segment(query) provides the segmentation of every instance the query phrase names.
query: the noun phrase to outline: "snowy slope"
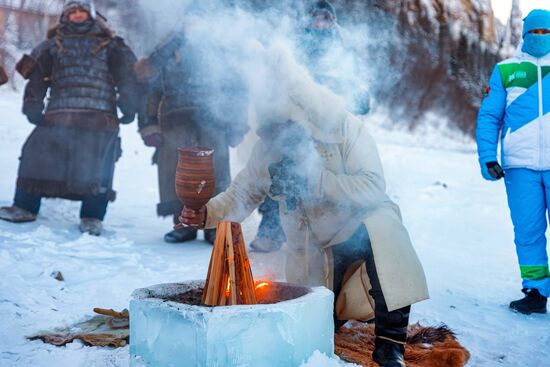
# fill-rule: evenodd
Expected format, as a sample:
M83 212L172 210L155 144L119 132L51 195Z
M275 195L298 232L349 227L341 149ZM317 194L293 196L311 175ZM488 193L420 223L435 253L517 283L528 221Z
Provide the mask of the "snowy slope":
M28 342L24 337L43 329L71 324L90 314L93 307L121 309L127 307L129 295L134 289L154 284L201 278L205 276L211 247L201 242L183 245L169 245L162 242L162 234L170 227L170 221L155 217L157 197L155 167L150 165L151 150L142 146L134 125L122 128L124 155L117 168L115 188L119 191L119 200L111 207L106 223L106 235L100 238L80 235L77 228L78 204L60 200L46 200L37 223L15 225L0 221L0 366L128 366L128 348L116 349L88 348L76 341L63 349L37 342ZM372 116L368 121L378 141L385 166L390 196L401 205L403 215L428 276L432 299L413 308L412 320L431 325L447 322L473 354L470 366L546 366L550 357L550 317L545 315L528 317L510 313L506 303L520 296L520 283L512 240L512 230L502 183L485 183L480 178L473 144L435 129L418 130L415 134L384 129L377 122L382 116ZM12 197L20 148L32 126L19 114L21 96L2 91L0 95L0 168L0 205L10 205ZM253 255L254 274L280 275L284 251L271 256ZM340 366L341 362L315 354L305 366ZM244 225L247 242L252 239L257 217L253 216ZM67 281L60 283L50 277L51 271L61 270Z

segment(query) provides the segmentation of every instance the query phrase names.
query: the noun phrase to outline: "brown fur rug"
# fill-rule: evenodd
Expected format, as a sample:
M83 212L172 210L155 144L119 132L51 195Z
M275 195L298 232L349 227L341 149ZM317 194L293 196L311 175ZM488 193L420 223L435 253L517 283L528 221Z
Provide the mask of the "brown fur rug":
M464 367L470 358L470 353L458 342L453 332L445 326L435 327L424 327L419 324L410 325L405 355L405 359L408 367ZM379 367L376 363L372 361L371 356L374 346L374 325L352 322L341 328L335 335L335 352L343 360L361 365L365 367Z

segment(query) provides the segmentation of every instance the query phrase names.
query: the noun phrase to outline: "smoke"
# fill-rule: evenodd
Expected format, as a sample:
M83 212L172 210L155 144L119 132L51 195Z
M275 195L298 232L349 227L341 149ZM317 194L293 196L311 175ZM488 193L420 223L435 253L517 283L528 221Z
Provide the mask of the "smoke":
M308 6L301 2L282 1L273 7L254 6L249 3L228 5L223 1L189 2L183 3L173 0L158 2L139 0L143 10L152 17L155 28L151 31L157 43L175 32L185 35L186 47L179 53L191 61L186 63L208 88L202 102L214 117L225 120L227 124L249 123L253 131L268 124L307 120L305 130L297 129L298 134L308 135L319 141L331 142L333 133L342 127L338 124L347 116L347 110L357 107L357 92L361 90L363 99L368 88L367 67L359 62L364 56L368 33L366 26L337 27L337 34L330 38L318 40L309 38L306 29L309 23ZM322 162L312 143L303 145L310 149L297 149L293 146L286 150L299 152L300 157L289 157L298 160L302 171L322 167ZM248 213L241 212L232 214L232 220L244 219ZM312 52L320 52L314 57L310 57ZM298 137L295 141L309 141ZM244 110L252 112L248 117ZM327 221L325 228L331 227Z
M251 124L285 114L288 107L288 83L293 80L317 80L306 86L311 90L328 88L346 99L349 109L355 108L357 91L362 93L361 98L366 97L368 103L367 71L358 62L368 33L365 27L350 28L351 32L338 27L338 41L313 62L307 62L310 44L304 44L305 29L308 23L309 4L305 2L282 1L271 7L258 6L249 1L230 4L226 1L217 0L203 1L188 1L166 0L162 2L140 0L140 5L153 28L146 42L153 45L175 33L185 34L188 48L181 51L183 56L191 58L192 73L201 77L203 84L208 86L209 91L201 102L217 118L234 119L226 123L242 123L246 116L245 106L251 106L252 115L259 118L251 120ZM308 104L313 105L317 102L311 99Z

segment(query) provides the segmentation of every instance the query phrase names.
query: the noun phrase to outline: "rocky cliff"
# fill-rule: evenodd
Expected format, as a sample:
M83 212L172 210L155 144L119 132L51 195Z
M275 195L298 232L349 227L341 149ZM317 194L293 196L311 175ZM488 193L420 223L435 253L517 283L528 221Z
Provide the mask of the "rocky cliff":
M521 14L518 0L514 0L514 8L511 21L506 25L501 24L494 16L490 0L332 0L336 8L340 24L357 35L358 29L365 34L356 37L354 46L367 73L375 107L388 110L394 122L412 127L434 119L445 120L469 134L474 134L476 116L482 97L482 92L496 62L512 54L521 36ZM289 0L278 2L263 0L216 0L226 4L236 5L261 13L267 9L278 11L280 15L297 19L307 6L305 2L296 3ZM123 28L134 29L138 32L129 32L131 44L141 53L144 44L157 43L158 39L143 41L144 34L154 34L143 30L147 24L159 20L139 7L123 7L118 9L133 9L137 14L122 19L139 19L132 24L122 24ZM150 0L141 0L142 5Z
M474 133L476 114L481 101L481 93L496 62L510 55L518 32L521 22L511 22L506 28L494 18L490 0L382 0L350 1L343 0L336 2L340 10L353 9L343 21L353 23L367 20L370 34L376 34L375 38L367 41L366 61L374 67L373 71L379 74L372 88L379 106L388 106L394 121L414 126L430 118L448 118L451 124L470 134Z

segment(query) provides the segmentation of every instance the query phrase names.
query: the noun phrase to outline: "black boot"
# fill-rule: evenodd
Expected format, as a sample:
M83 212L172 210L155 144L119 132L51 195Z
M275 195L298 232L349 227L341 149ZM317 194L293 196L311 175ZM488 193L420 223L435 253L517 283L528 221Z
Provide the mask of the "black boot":
M385 302L379 301L376 306L380 309L375 310L375 349L373 353L373 360L383 367L402 367L406 366L404 359L405 346L407 338L408 326L410 310L410 306L390 312L388 312Z
M197 231L188 227L184 228L173 230L164 235L164 241L170 243L181 243L189 241L195 240L197 236Z
M373 360L381 367L406 367L404 359L405 345L400 343L395 342L377 337L375 340L375 349L372 355Z
M513 310L520 313L524 314L529 315L533 313L541 313L543 314L547 312L547 298L540 294L540 292L536 289L529 289L521 289L525 296L523 299L517 300L510 303L509 307Z
M213 245L215 241L216 237L216 229L208 229L204 230L204 235L205 241Z

